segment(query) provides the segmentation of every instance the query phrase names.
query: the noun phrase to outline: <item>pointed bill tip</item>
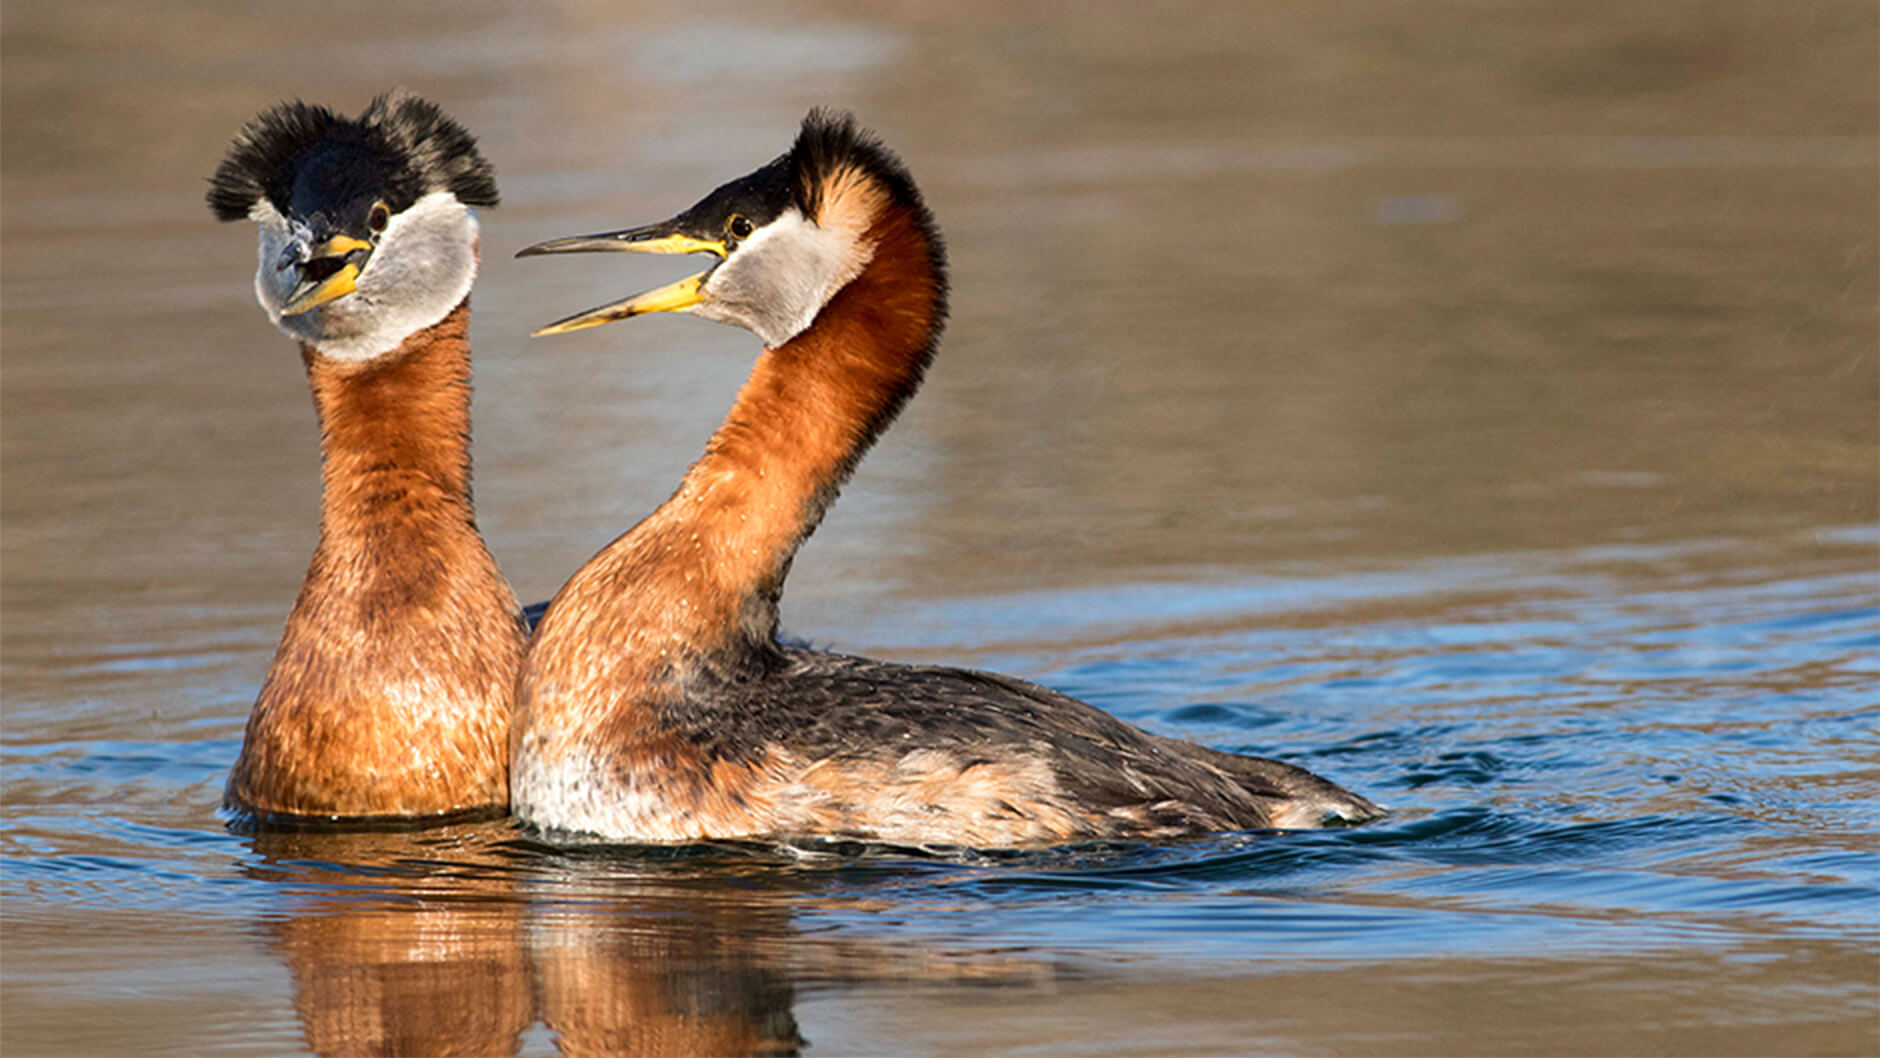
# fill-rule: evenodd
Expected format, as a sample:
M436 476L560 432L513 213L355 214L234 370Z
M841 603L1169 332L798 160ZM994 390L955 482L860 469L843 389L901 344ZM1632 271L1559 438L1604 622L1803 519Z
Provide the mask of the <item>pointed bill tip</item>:
M579 330L654 312L689 312L702 300L701 287L711 270L707 270L660 288L604 305L550 324L533 332L531 337L539 337Z
M620 317L611 317L595 312L591 312L572 317L544 326L530 333L530 338L537 338L566 333L602 325Z

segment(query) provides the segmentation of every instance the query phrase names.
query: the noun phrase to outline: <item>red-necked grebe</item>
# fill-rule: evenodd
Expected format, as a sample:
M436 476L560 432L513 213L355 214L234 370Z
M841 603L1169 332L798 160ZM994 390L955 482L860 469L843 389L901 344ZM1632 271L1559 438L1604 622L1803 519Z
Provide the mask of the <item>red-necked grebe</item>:
M847 115L811 113L790 152L660 225L541 243L522 255L606 251L715 254L714 267L672 285L571 317L538 333L567 331L655 311L679 311L746 327L767 345L729 414L670 500L586 564L557 594L536 634L520 680L512 742L512 810L534 826L634 842L815 836L916 845L1023 847L1096 839L1151 839L1243 828L1310 827L1375 818L1378 807L1300 768L1152 735L1055 691L1004 676L950 668L900 665L785 646L777 638L777 602L792 559L862 455L914 392L935 350L946 312L945 256L938 232L907 169Z
M398 92L377 99L355 120L298 101L274 107L249 121L210 181L209 206L225 222L249 217L261 228L256 294L272 323L299 342L321 428L323 494L319 542L228 780L226 805L264 819L418 817L501 811L508 801L508 717L527 635L516 600L476 528L470 490L468 298L479 260L476 209L497 204L495 177L470 134L427 101Z

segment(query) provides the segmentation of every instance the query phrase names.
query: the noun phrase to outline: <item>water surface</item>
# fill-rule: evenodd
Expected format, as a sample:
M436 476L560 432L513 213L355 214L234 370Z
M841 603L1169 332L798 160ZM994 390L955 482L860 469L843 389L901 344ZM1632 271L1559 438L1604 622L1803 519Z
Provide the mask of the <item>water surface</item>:
M5 821L0 826L0 1044L9 1053L1847 1053L1880 1051L1880 543L1879 14L1863 1L1699 4L1138 5L855 8L845 5L288 5L7 4L4 17L4 385L1 395ZM480 135L502 183L475 302L480 522L520 595L534 601L668 493L732 396L756 349L741 331L663 317L532 343L533 326L679 274L670 260L512 261L534 240L660 218L781 151L809 105L849 105L906 156L950 239L954 319L930 381L795 565L785 624L816 642L897 659L978 665L1049 683L1153 730L1301 763L1391 806L1391 818L1359 830L929 858L844 847L556 850L504 821L392 834L235 834L214 805L315 536L318 449L298 359L252 304L253 231L209 219L202 183L247 115L300 95L352 111L397 82L436 98Z

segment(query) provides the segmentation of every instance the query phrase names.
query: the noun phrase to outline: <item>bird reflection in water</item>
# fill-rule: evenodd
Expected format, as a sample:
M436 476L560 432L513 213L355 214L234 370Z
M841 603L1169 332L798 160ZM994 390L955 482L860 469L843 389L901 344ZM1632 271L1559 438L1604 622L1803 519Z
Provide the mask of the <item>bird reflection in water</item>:
M265 926L294 980L295 1005L309 1049L321 1055L394 1054L508 1055L518 1053L525 1031L545 1022L560 1054L773 1055L797 1053L802 1044L792 1012L793 990L779 959L791 912L789 900L761 902L676 875L644 875L567 858L559 871L514 837L509 823L490 823L408 832L268 832L255 834L252 875L281 885L288 911Z
M794 1055L803 1045L792 1010L793 988L781 957L790 928L790 904L708 889L701 882L639 877L584 880L591 897L574 903L543 903L533 910L526 940L540 1004L539 1017L555 1032L558 1052L567 1055ZM551 877L538 890L547 899L584 884L583 880Z

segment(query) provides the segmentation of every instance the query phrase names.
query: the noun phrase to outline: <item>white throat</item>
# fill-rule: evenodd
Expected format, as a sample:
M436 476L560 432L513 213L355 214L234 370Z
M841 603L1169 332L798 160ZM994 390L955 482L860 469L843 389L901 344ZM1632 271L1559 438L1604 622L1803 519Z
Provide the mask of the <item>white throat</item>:
M460 203L452 193L431 192L391 219L350 294L295 316L282 316L280 310L299 279L296 267L276 268L285 248L296 236L291 224L263 197L249 213L260 227L259 264L255 283L257 298L273 323L285 333L336 360L363 361L392 352L409 336L439 322L469 295L477 270L478 225L474 210Z
M739 326L756 333L770 349L781 345L809 327L823 306L843 287L859 275L873 257L873 251L856 233L840 227L821 227L792 207L753 234L714 270L704 286L700 302L687 310L695 315Z

